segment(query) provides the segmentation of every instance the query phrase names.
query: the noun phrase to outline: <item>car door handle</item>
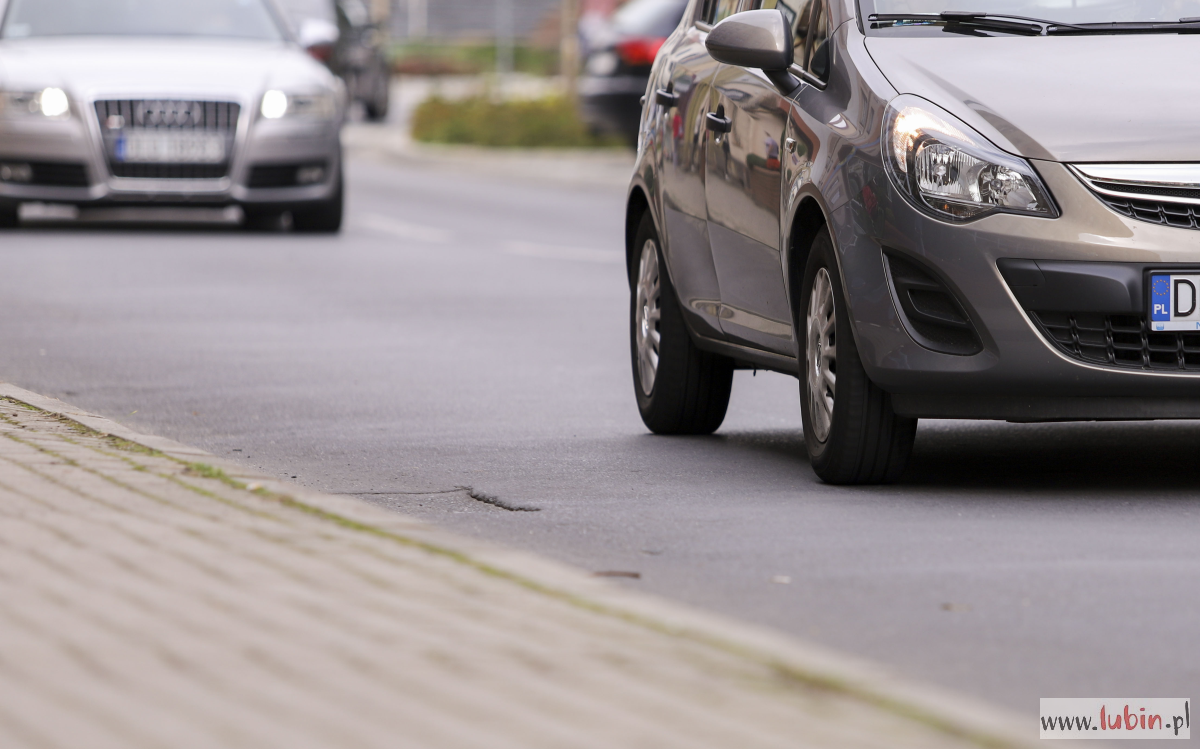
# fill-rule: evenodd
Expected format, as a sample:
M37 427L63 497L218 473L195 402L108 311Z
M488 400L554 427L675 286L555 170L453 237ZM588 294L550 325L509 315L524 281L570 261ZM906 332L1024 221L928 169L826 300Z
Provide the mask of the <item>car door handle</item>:
M718 133L730 133L732 125L730 118L720 117L715 113L710 112L706 116L706 125L709 130Z
M655 97L656 103L664 107L670 108L675 106L679 100L679 95L668 90L664 89L657 89L655 92Z

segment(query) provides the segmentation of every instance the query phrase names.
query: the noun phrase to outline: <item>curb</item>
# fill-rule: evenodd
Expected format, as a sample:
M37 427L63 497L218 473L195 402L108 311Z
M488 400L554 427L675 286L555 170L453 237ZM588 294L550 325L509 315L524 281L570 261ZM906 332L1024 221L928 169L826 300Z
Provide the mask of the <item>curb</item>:
M935 687L909 681L880 665L814 645L768 630L636 591L625 589L566 565L523 552L464 537L350 497L321 494L248 469L233 462L165 438L138 433L110 419L0 381L0 395L82 424L100 433L138 444L187 463L202 463L223 471L231 478L288 498L297 506L345 526L390 537L469 566L599 615L613 617L672 636L687 639L769 666L785 678L854 698L868 706L907 718L983 747L1031 747L1038 743L1036 715L1023 716Z

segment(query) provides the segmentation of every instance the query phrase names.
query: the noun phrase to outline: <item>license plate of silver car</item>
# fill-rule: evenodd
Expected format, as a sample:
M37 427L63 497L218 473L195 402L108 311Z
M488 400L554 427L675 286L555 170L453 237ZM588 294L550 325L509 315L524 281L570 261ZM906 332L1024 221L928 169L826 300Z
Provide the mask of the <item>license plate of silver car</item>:
M225 139L218 135L167 133L130 133L118 139L115 144L114 153L116 161L127 163L213 164L223 162L226 156Z
M1150 328L1155 331L1200 331L1200 274L1194 273L1152 273L1150 283Z

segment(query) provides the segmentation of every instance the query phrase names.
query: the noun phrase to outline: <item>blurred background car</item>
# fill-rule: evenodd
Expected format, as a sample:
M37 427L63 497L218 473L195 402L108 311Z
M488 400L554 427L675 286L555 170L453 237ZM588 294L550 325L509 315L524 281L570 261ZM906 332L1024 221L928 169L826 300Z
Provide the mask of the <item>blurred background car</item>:
M343 204L340 134L346 93L340 80L301 49L269 0L206 0L202 3L181 3L176 0L9 0L0 29L0 225L17 225L20 203L35 202L81 206L240 206L249 225L274 225L289 213L296 230L330 232L340 230Z
M389 110L390 66L388 51L388 35L382 25L373 19L365 0L278 0L303 47L345 81L351 99L362 104L368 121L381 121L386 119Z
M581 116L593 131L619 136L632 144L636 144L641 108L641 97L645 94L652 66L661 46L680 23L688 0L631 0L613 13L606 22L598 21L580 25L581 47L584 63L578 86Z

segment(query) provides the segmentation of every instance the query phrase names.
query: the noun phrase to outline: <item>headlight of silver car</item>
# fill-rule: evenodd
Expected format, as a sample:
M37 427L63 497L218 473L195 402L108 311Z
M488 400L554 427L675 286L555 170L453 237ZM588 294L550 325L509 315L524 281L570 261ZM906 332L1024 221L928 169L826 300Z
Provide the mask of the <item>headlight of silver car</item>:
M996 212L1008 212L1052 218L1059 215L1046 189L1030 164L1025 160L1002 151L955 117L918 97L903 94L890 103L884 122L884 158L889 172L903 193L925 212L945 220L964 221Z
M264 94L260 109L262 115L265 119L302 118L321 120L331 120L336 115L336 102L334 94L330 92L310 94L292 94L277 90L269 90Z
M0 92L0 116L9 119L40 118L63 119L70 116L70 107L68 95L61 89L54 86L37 91L27 92Z

